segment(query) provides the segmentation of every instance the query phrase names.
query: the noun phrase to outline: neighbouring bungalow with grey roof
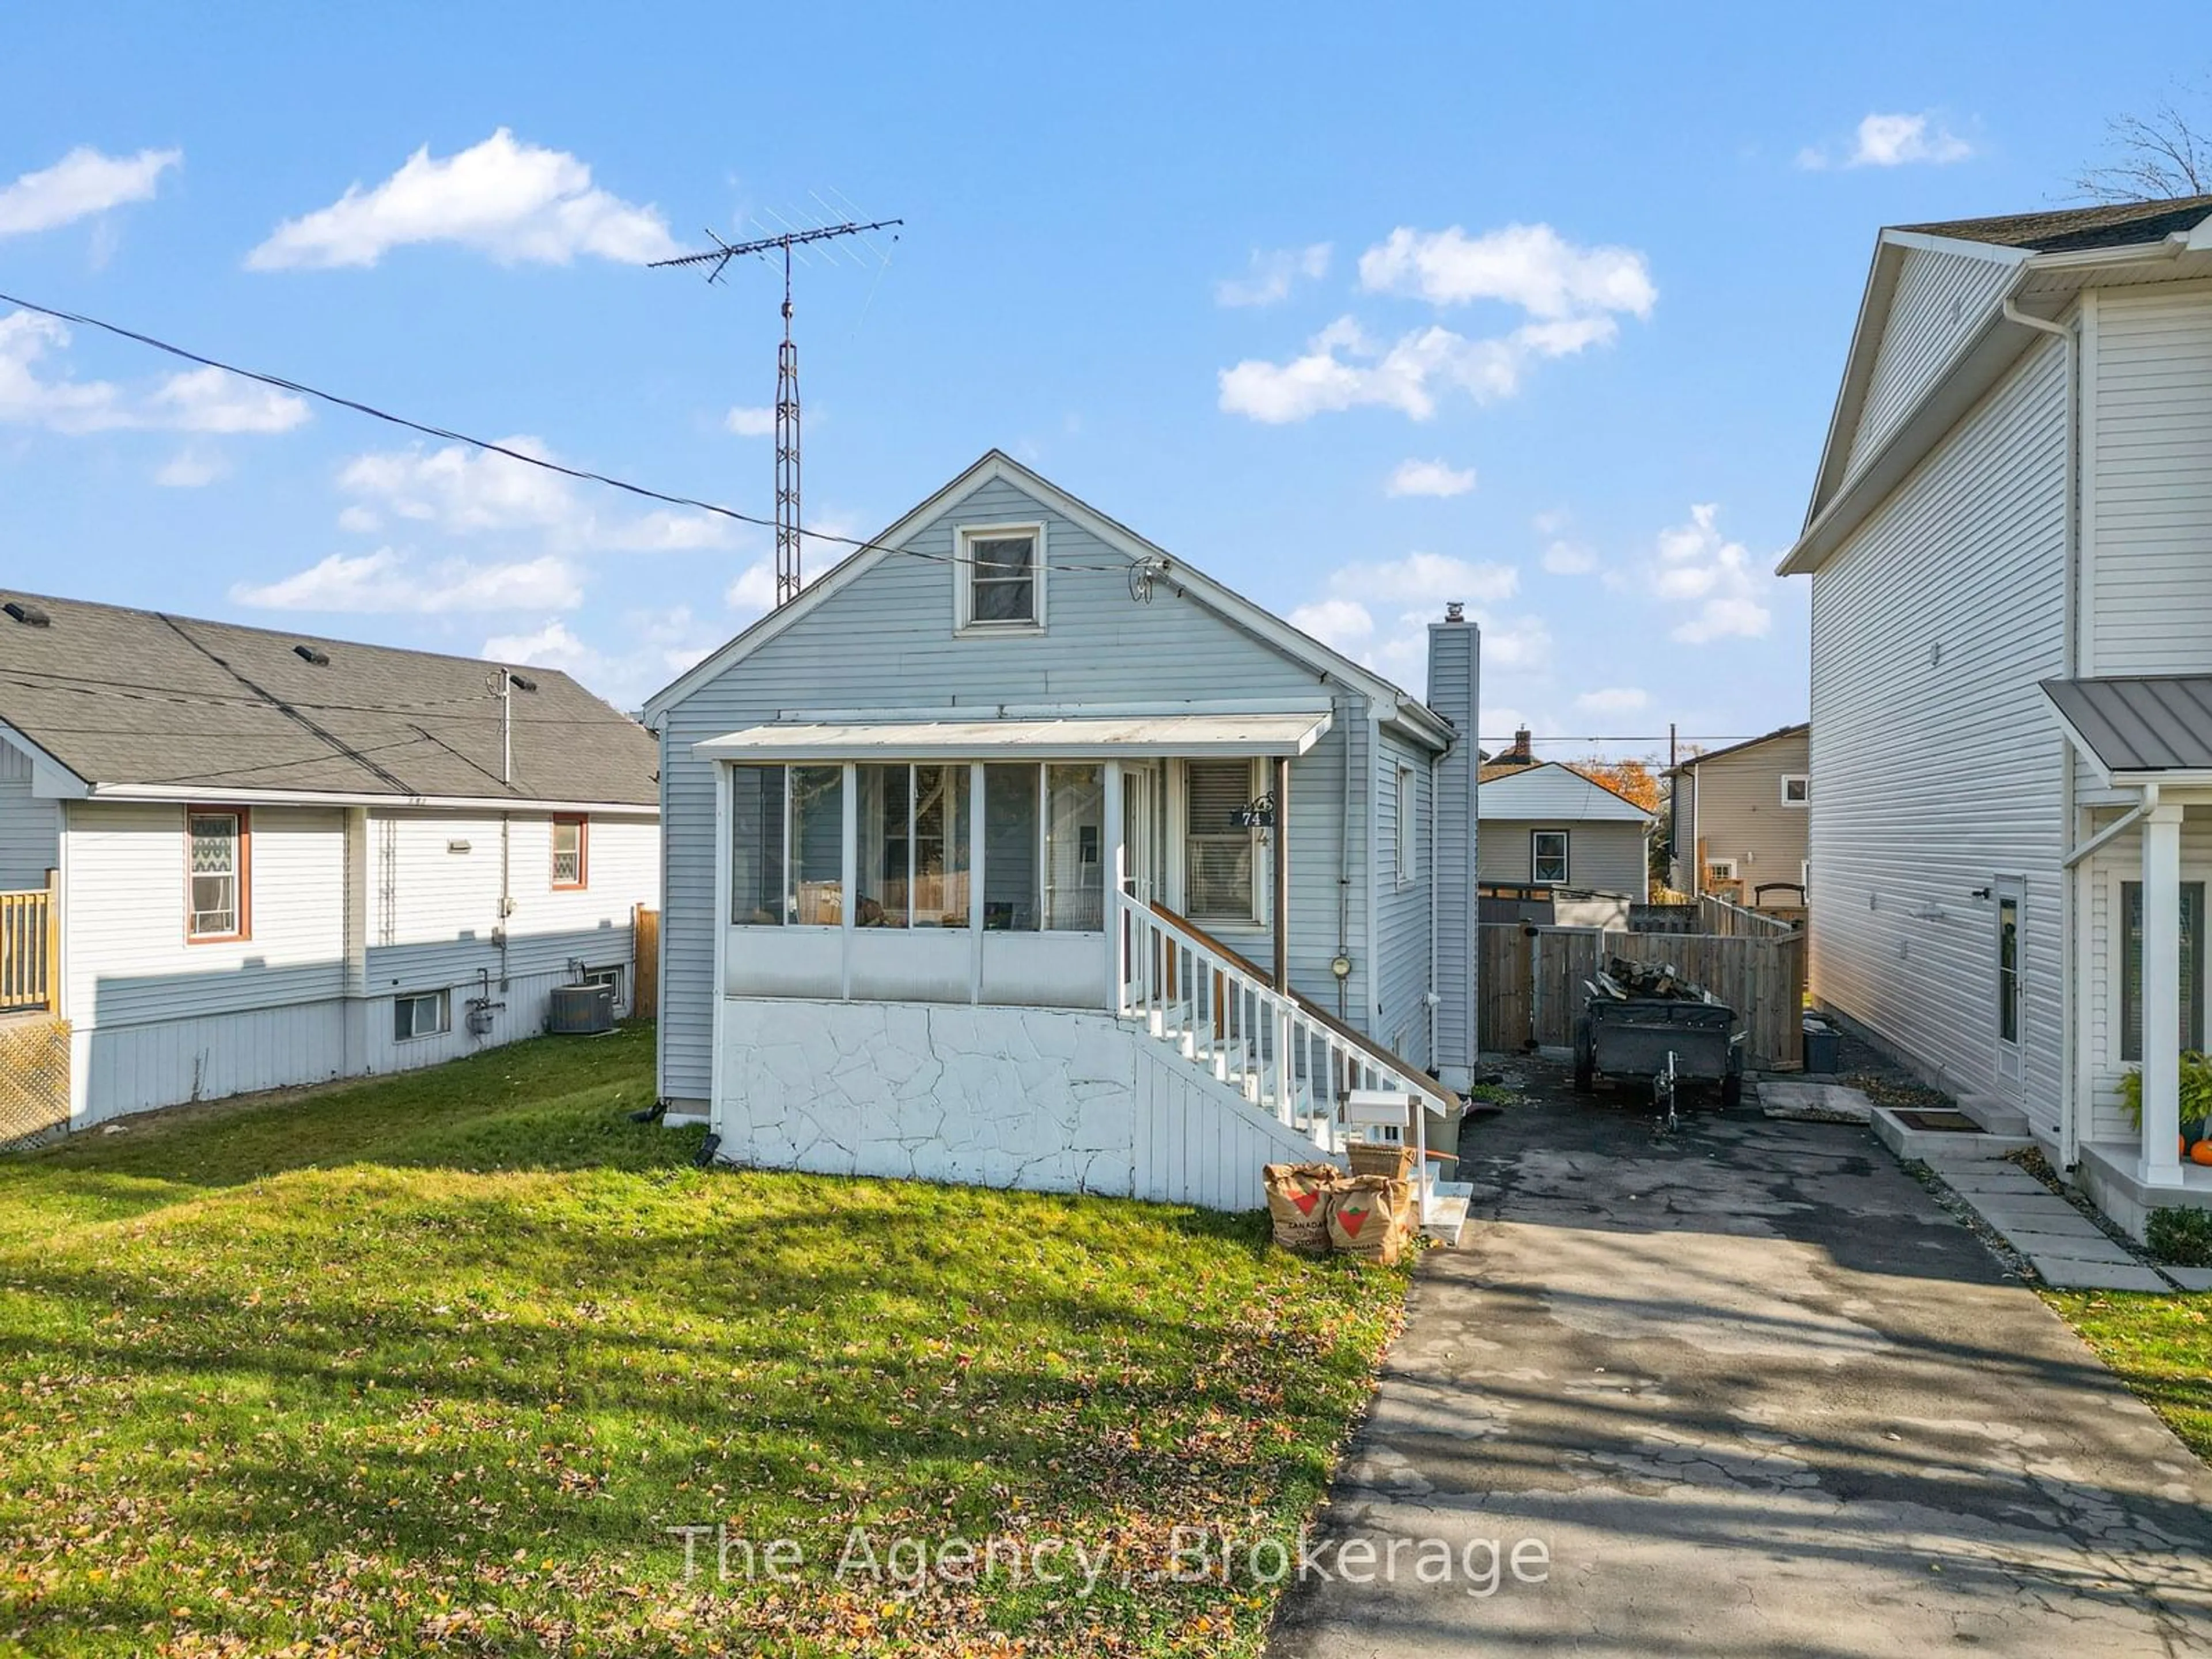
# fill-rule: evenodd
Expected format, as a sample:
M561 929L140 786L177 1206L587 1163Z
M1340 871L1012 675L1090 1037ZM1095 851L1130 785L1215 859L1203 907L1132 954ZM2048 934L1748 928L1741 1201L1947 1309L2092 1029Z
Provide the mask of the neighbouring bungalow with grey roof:
M648 702L646 720L659 733L665 846L659 1073L672 1117L705 1119L723 1157L762 1166L1130 1195L1234 1209L1260 1204L1263 1164L1340 1153L1355 1091L1396 1093L1405 1134L1455 1106L1474 1066L1475 627L1452 610L1431 627L1427 694L1416 696L1322 644L995 450ZM1455 1195L1442 1183L1431 1190L1432 1224Z
M659 874L657 755L649 733L560 672L184 618L152 611L9 592L0 605L0 1056L24 1076L40 1042L40 1076L63 1070L31 1099L0 1088L0 1141L184 1102L426 1065L544 1030L555 987L589 980L631 994L635 908L654 902Z
M2212 196L1895 228L1880 233L1804 529L1780 568L1811 580L1809 817L1810 990L1815 1001L1875 1033L1990 1128L2029 1132L2112 1217L2139 1235L2160 1206L2212 1206L2212 1170L2187 1155L2209 1130L2182 1117L2184 1054L2206 1048L2206 891L2212 887ZM2140 1072L2141 1125L2123 1087Z

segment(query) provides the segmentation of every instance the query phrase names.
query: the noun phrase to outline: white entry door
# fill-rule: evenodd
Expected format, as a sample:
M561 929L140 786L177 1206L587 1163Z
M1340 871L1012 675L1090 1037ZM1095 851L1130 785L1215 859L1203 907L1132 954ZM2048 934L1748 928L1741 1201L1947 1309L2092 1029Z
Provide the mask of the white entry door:
M2024 882L2019 877L1996 878L1992 884L1994 917L1993 947L1996 1071L1999 1091L2007 1100L2019 1097L2022 1081L2021 1047L2024 1000L2022 993L2024 931Z

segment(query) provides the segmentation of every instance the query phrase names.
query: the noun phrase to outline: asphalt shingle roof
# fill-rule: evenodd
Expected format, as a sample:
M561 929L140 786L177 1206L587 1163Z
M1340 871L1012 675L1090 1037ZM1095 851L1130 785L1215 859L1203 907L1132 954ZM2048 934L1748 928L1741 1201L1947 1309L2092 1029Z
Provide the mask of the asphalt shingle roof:
M501 705L487 683L496 664L182 617L146 611L7 592L0 599L44 611L50 625L33 627L0 612L0 719L92 785L187 787L216 797L260 789L414 797L657 805L657 745L648 732L556 670L517 667L538 689L513 694L513 781L502 784ZM322 665L301 658L299 645L327 658Z
M2154 243L2176 232L2186 231L2212 215L2212 194L2166 200L2117 204L1973 219L1898 226L1900 230L2044 252L2077 251L2101 247Z
M2127 773L2171 770L2212 770L2212 676L2091 678L2044 681L2042 689L2055 708L2111 773Z

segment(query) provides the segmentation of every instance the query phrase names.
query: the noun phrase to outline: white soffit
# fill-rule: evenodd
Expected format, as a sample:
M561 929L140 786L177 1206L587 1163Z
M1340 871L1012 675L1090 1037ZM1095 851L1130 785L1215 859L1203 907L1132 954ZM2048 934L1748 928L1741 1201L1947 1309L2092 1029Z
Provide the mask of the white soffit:
M1330 728L1328 713L1253 713L1243 714L1162 714L852 723L781 722L753 726L694 744L693 753L705 759L765 761L829 759L988 760L1018 752L1051 758L1090 759L1196 757L1242 757L1304 755Z

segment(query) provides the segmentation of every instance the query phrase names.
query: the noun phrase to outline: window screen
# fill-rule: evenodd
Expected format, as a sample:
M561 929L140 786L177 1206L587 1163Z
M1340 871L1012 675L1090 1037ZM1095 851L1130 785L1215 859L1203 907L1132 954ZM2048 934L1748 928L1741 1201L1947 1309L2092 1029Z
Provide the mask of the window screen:
M1185 902L1194 920L1249 922L1255 919L1255 831L1237 824L1236 813L1253 799L1253 772L1248 760L1191 760L1186 765Z
M969 619L971 623L1033 623L1036 621L1034 559L1036 544L1033 536L979 537L967 541L970 590Z

